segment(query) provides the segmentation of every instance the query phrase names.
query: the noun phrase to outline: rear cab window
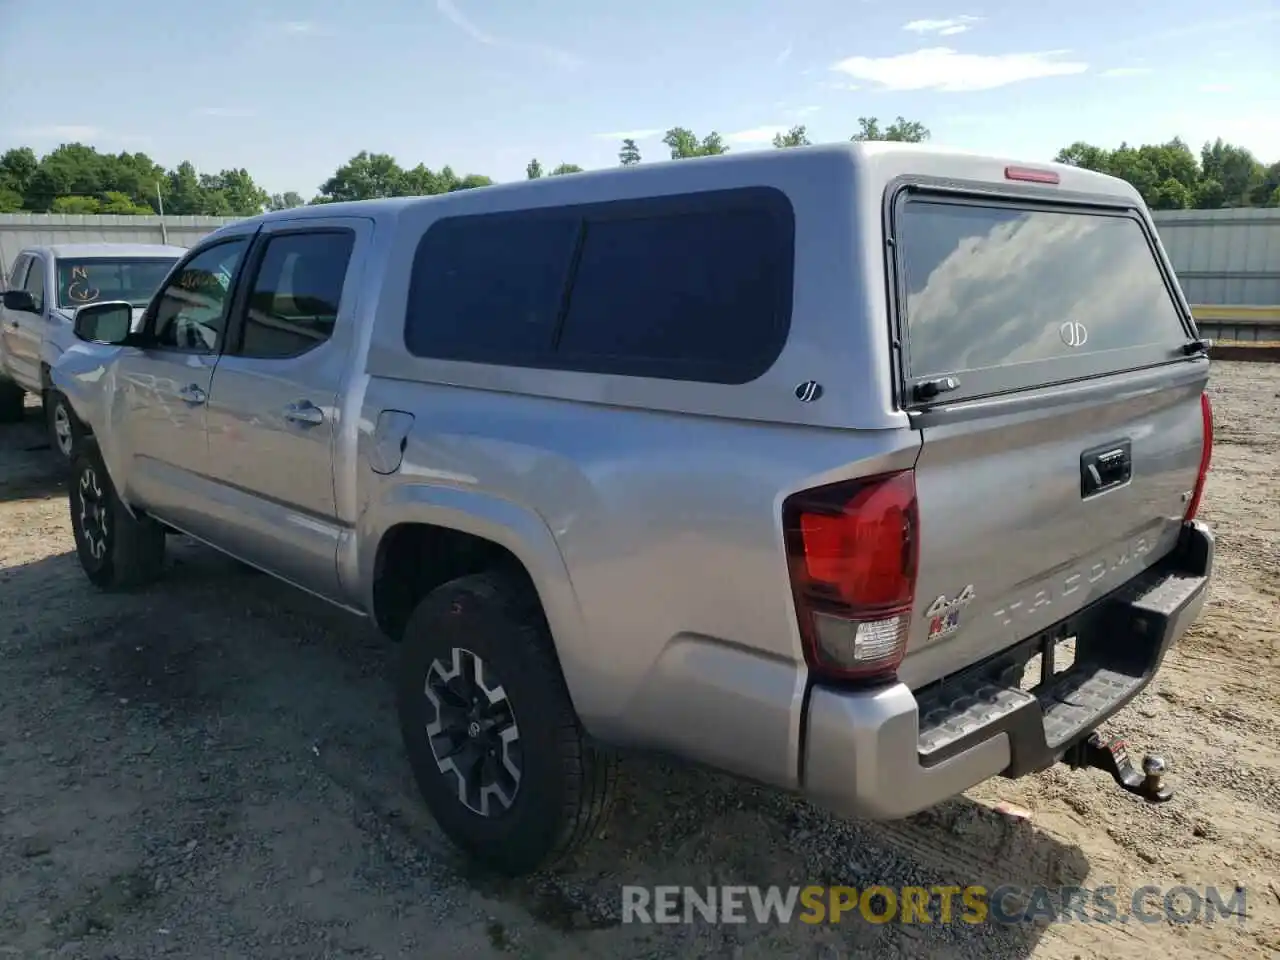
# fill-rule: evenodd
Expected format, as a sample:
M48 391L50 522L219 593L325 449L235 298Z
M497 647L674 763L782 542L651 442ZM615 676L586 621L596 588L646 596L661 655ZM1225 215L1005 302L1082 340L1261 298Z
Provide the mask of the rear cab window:
M958 198L914 192L897 199L894 214L899 326L904 342L903 363L908 403L920 396L920 386L952 377L954 381L940 399L951 401L999 394L1144 367L1179 358L1190 336L1177 301L1142 220L1133 211Z

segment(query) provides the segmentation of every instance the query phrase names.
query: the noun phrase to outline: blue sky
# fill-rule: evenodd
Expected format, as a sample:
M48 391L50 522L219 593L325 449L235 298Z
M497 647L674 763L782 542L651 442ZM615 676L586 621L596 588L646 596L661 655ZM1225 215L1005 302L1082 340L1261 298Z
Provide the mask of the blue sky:
M391 153L402 163L517 179L530 158L598 167L614 164L621 136L635 136L648 160L662 157L661 131L676 125L724 134L736 151L766 146L775 131L803 122L814 140L847 139L861 114L922 120L940 145L1046 160L1068 142L1154 142L1180 135L1195 147L1217 135L1248 147L1268 162L1280 160L1280 9L1273 0L1232 0L1220 7L1184 0L1144 4L1097 0L1064 3L949 0L419 0L278 0L272 4L233 0L200 7L157 0L47 0L5 5L0 40L0 149L26 143L40 152L74 139L108 150L143 150L168 167L189 158L203 171L243 165L271 192L293 189L308 197L339 164L361 149Z

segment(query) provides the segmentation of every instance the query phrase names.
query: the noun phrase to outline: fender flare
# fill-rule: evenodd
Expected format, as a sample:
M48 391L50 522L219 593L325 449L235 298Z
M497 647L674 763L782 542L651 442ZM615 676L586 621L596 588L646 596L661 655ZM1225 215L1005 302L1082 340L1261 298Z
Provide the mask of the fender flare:
M353 564L344 564L358 586L362 608L372 614L376 559L385 535L399 525L417 523L443 527L485 539L505 548L524 566L541 603L571 698L576 703L592 671L583 659L588 652L583 615L566 564L553 532L539 513L518 503L482 492L426 483L405 482L392 487L363 511L356 533L357 552Z

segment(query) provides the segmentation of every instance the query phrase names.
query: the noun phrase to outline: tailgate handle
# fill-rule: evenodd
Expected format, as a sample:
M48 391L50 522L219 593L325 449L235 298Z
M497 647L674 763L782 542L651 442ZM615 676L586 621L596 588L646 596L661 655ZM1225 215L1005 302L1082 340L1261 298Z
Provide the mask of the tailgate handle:
M1111 488L1126 484L1132 477L1131 442L1126 439L1085 451L1081 455L1081 497L1087 498Z

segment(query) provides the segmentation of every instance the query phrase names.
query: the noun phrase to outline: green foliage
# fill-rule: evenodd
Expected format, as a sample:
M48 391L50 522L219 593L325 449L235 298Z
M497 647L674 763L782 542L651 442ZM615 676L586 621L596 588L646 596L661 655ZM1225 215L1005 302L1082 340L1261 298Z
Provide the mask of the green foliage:
M362 151L338 169L320 188L319 195L311 202L316 203L349 201L389 197L434 195L489 185L493 181L484 175L470 174L460 177L448 165L435 172L421 163L410 170L402 169L391 155Z
M144 153L109 154L80 143L63 144L40 158L30 147L13 147L0 154L0 213L35 212L142 215L160 211L175 215L250 216L266 210L286 210L308 203L297 191L269 195L244 168L202 173L186 160L167 170ZM1204 145L1198 154L1179 138L1161 144L1121 145L1111 149L1083 142L1072 143L1058 152L1056 161L1121 177L1134 185L1152 209L1172 209L1259 206L1280 207L1280 162L1264 165L1248 150L1219 139ZM491 185L491 178L478 174L460 175L447 165L436 171L422 164L404 169L390 154L361 151L333 172L310 203L325 203L405 196L428 196ZM931 133L922 123L899 116L883 127L878 117L859 117L852 141L925 142ZM701 137L686 127L672 127L661 137L673 160L725 154L730 148L715 130ZM773 136L774 148L807 147L811 142L804 124ZM579 165L562 162L548 173L536 157L525 167L528 180L581 172ZM622 139L617 161L624 167L641 163L641 152L634 138Z
M272 194L267 203L267 209L270 211L279 211L291 209L305 205L306 202L301 195L294 191L287 191L282 194Z
M859 131L850 138L853 142L880 141L910 142L915 143L927 141L932 134L920 121L909 121L899 115L887 128L882 131L877 117L858 117Z
M693 132L684 127L675 127L668 130L661 141L669 148L671 159L680 159L725 154L730 150L718 132L712 132L699 140Z
M779 149L811 145L805 125L798 125L793 127L785 134L781 133L775 134L772 143L774 147Z
M1224 207L1264 206L1280 184L1280 163L1267 168L1246 149L1225 143L1220 138L1211 144L1205 144L1198 157L1183 140L1175 138L1165 143L1134 146L1124 143L1110 150L1079 141L1059 151L1054 160L1126 179L1138 190L1147 204L1154 209L1216 209Z

